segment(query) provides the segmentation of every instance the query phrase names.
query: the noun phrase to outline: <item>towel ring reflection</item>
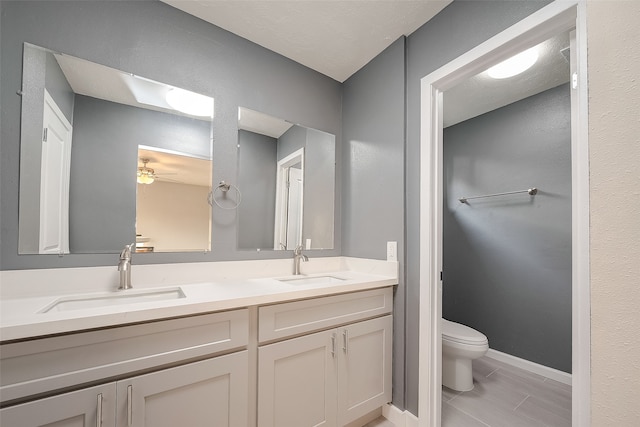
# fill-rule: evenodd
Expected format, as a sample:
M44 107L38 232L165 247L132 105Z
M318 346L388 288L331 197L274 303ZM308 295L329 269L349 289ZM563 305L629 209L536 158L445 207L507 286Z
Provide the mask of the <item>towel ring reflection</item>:
M239 188L235 185L227 183L224 180L208 194L208 202L212 207L214 203L219 207L226 210L231 210L235 209L240 205L242 196ZM227 194L232 188L235 190L237 198L234 205L229 207L222 206L217 198L227 199Z

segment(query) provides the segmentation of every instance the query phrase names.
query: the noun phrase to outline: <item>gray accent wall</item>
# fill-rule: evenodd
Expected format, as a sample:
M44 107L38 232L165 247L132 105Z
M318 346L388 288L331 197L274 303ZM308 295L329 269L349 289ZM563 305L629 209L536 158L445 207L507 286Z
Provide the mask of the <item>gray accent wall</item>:
M343 255L363 258L386 259L386 245L388 241L396 241L398 245L398 258L400 266L400 283L396 289L394 302L393 400L395 406L405 408L405 301L404 258L404 206L405 202L404 163L405 133L405 37L398 40L344 83L343 118L343 130L344 140L342 155L344 164L342 184L343 198L343 219L342 239ZM417 376L417 371L406 375Z
M238 220L242 225L239 229L238 244L240 249L264 249L273 248L274 244L276 179L277 169L277 157L278 139L244 130L239 130L239 167L242 172L239 176L238 185L242 188L243 200L238 209Z
M311 248L333 248L336 244L333 239L334 231L334 223L330 221L335 204L334 194L336 186L335 175L336 149L334 136L318 130L307 128L306 139L304 173L304 193L305 191L303 210L303 245L307 244L305 239L311 239Z
M54 255L18 255L18 221L21 100L15 93L21 88L23 43L27 42L213 97L215 101L213 182L226 181L237 184L237 110L240 105L335 135L337 146L341 146L342 91L340 83L246 40L158 1L1 1L0 8L0 87L2 110L0 125L1 147L0 183L1 269L42 268L117 265L118 253L58 256ZM236 212L213 208L212 251L205 253L135 254L133 264L252 259L287 258L292 254L286 251L252 252L238 250ZM340 255L340 204L335 203L335 245L334 250L310 251L310 257ZM335 197L340 198L339 185Z
M443 317L473 327L488 336L490 348L565 372L571 372L571 312L571 114L569 85L565 84L539 94L445 129L444 135L443 282ZM460 197L519 190L533 187L539 189L536 197L525 194L470 200L465 204L458 202Z

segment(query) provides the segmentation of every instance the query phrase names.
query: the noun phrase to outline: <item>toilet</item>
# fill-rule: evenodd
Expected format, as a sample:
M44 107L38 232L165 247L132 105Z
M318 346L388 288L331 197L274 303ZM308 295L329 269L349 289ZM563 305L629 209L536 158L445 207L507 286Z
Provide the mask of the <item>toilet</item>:
M488 350L488 340L485 335L467 326L447 320L443 318L441 326L442 334L442 384L450 389L458 391L468 391L473 389L472 360L484 356Z

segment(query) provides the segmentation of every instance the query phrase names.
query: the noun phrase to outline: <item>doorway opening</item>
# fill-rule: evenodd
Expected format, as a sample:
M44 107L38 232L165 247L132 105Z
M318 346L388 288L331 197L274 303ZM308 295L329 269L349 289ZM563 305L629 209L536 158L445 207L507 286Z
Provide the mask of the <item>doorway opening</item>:
M575 69L571 73L571 179L572 195L571 200L572 256L571 260L572 304L572 422L574 426L589 425L590 374L589 283L588 174L586 46L585 5L577 1L556 1L528 17L448 64L423 78L421 82L421 181L420 292L420 345L419 426L439 427L441 420L441 386L442 364L441 322L442 314L442 273L443 115L443 93L468 78L506 59L555 35L575 28L576 38L570 54L575 55Z

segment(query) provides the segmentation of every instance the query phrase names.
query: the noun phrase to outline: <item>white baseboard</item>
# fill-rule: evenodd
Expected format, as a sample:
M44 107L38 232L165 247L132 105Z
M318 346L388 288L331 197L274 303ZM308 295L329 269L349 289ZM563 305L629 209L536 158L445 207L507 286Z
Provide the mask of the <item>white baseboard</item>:
M418 418L410 412L405 410L403 411L399 409L391 404L386 404L382 409L382 414L385 418L391 422L397 427L418 427Z
M542 365L514 356L493 349L489 349L485 356L490 358L518 368L549 378L567 385L572 385L572 378L571 374Z

